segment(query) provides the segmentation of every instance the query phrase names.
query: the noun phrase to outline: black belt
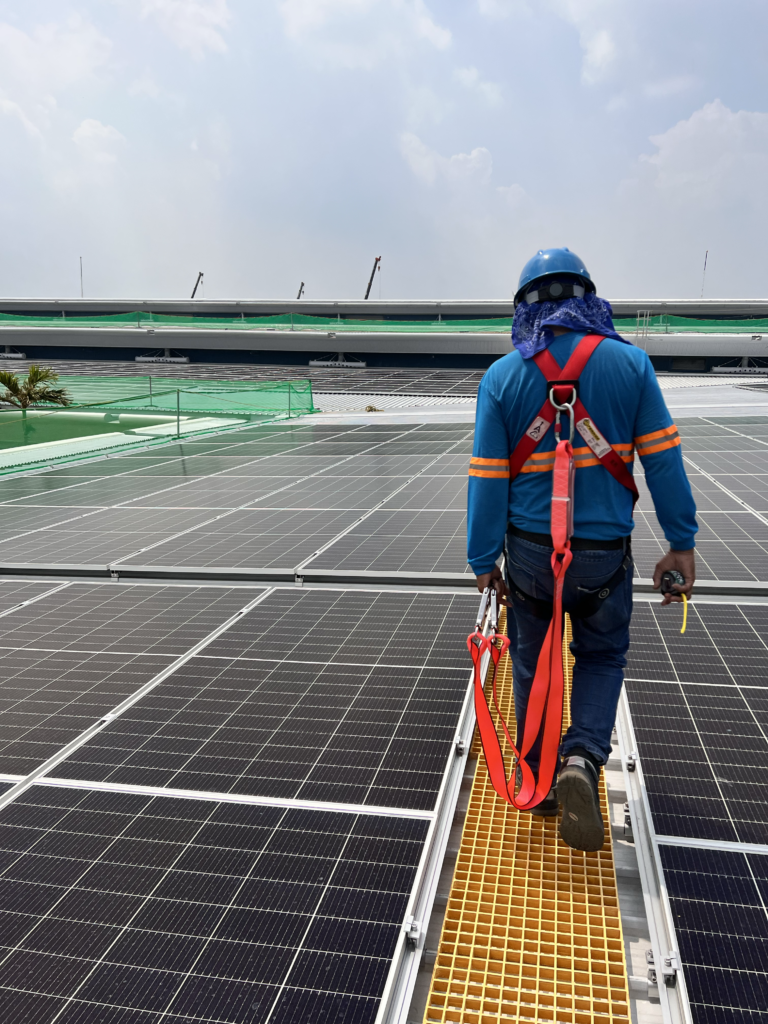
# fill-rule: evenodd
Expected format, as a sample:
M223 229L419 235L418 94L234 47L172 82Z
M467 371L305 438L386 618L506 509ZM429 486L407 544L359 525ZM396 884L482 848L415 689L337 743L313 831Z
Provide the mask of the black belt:
M612 577L599 588L590 592L583 592L574 603L565 605L565 609L572 618L589 618L599 610L603 602L625 579L633 564L630 538L623 538L616 542L601 542L616 549L626 541L626 551L621 564ZM524 591L509 575L508 580L513 607L517 605L525 608L539 618L552 619L553 603L551 599L536 598ZM526 539L546 536L520 530L510 525L510 531ZM585 541L584 544L602 543Z
M604 541L572 537L570 542L572 550L622 550L627 546L629 538L619 538ZM510 523L508 527L508 533L532 543L545 547L553 548L552 540L550 535L531 532L519 528Z

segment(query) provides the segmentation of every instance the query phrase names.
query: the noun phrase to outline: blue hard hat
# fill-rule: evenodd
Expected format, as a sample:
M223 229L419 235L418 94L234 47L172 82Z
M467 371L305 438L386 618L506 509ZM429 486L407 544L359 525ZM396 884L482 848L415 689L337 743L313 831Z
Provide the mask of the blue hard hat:
M534 282L551 275L566 275L576 277L584 281L588 291L594 291L595 287L583 262L576 254L571 252L567 247L538 250L538 253L527 262L522 270L514 302L517 303L525 289Z

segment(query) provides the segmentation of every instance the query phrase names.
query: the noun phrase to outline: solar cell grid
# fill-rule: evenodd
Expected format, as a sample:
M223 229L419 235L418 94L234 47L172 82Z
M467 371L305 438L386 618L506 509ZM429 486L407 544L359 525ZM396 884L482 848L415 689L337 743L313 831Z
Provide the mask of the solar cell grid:
M257 501L293 485L295 474L283 476L259 476L251 478L217 476L188 482L171 481L168 486L158 482L145 496L129 500L131 508L171 509L176 508L205 509L224 509L237 508ZM310 468L309 473L317 471Z
M738 473L744 474L759 473L768 473L768 449L746 453L728 452L696 453L694 457L689 460L688 468L704 471L714 475Z
M768 580L768 527L755 515L749 511L729 512L702 511L697 514L699 529L696 538L697 578L737 581L746 580ZM635 527L632 537L636 576L649 578L658 560L669 548L654 512L636 509L634 516Z
M21 603L36 599L56 588L59 584L42 581L33 581L10 579L1 579L0 584L0 616Z
M281 508L269 510L244 510L161 544L144 553L126 561L126 565L137 564L153 566L244 568L267 568L294 567L351 524L361 515L359 511L337 510L311 511Z
M730 1024L750 1020L757 1022L766 1015L763 1008L768 1005L768 916L766 912L766 858L735 853L661 846L660 851L694 1020L715 1024Z
M305 508L354 509L365 510L370 509L384 500L407 481L408 477L351 476L331 475L331 471L321 477L299 482L268 497L254 499L254 504L261 508Z
M691 605L686 635L679 635L678 616L648 605L635 607L626 683L656 832L675 836L758 843L768 842L768 735L763 705L768 652L763 640L768 624L768 609L761 606L723 606Z
M459 477L451 476L428 476L424 475L408 484L405 488L386 502L385 508L418 509L448 509L465 510L467 505L467 477L463 475Z
M23 776L29 774L170 664L173 659L170 655L106 654L65 651L13 650L3 649L3 681L0 687L0 774Z
M307 569L363 571L410 571L462 573L470 571L466 561L466 514L458 511L392 511L383 509L374 513L305 565Z
M431 809L442 781L468 679L462 632L471 618L473 599L443 596L309 591L297 597L292 592L276 591L208 646L204 655L192 659L55 769L61 778L220 792Z
M683 444L685 453L714 452L731 452L735 453L752 452L766 452L766 445L758 439L729 433L723 431L706 436L685 436Z
M71 517L65 524L33 531L13 542L12 554L13 563L30 564L106 564L115 559L130 555L136 550L208 521L214 513L205 509L177 509L115 508L99 510L86 514Z
M142 1011L142 1022L193 1019L236 1024L267 1016L284 1023L315 1018L366 1024L374 1019L426 834L426 822L192 801L36 788L0 814L4 919L0 1001L5 1019L42 1021L139 1020L130 1011Z
M329 666L233 662L201 657L192 660L54 771L61 778L190 790L431 810L441 785L467 683L467 672L401 667ZM434 709L453 723L437 727L430 718Z
M291 660L388 665L425 665L428 659L432 667L466 668L466 623L473 620L477 604L473 596L458 596L358 591L278 590L207 648L207 655L226 657L252 657L273 661Z
M108 584L74 584L0 620L0 648L66 651L182 655L261 592L258 588L152 586L124 584L114 588Z

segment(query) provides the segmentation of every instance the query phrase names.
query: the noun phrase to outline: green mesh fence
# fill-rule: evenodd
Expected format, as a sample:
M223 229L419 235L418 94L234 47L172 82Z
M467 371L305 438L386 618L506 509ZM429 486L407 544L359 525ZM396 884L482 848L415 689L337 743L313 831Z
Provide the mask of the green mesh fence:
M0 409L0 473L60 459L82 458L106 450L163 443L172 438L220 431L250 424L300 416L314 412L311 383L307 381L278 382L178 381L166 378L132 377L84 377L60 375L58 384L65 387L74 401L74 405L65 408L41 403L24 411L6 406Z
M234 318L160 314L137 312L99 316L21 316L17 314L0 314L0 326L47 327L56 326L121 328L176 327L227 330L277 330L340 332L433 333L510 333L511 317L462 320L437 319L432 321L416 320L399 321L370 318L362 319L347 319L290 313L263 317L243 317ZM697 319L668 315L650 317L646 329L652 333L714 333L723 334L768 333L768 318L737 319ZM638 327L638 319L634 318L616 318L615 323L619 331L634 332Z

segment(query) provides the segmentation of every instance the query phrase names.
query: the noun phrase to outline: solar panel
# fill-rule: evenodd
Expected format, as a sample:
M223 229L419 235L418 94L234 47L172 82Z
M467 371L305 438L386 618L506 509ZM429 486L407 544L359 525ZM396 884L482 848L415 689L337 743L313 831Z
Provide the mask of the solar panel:
M427 832L428 822L314 811L35 787L0 813L3 968L0 974L0 1005L5 1021L108 1020L145 1024L158 1020L227 1022L324 1020L370 1024L376 1015Z
M311 511L279 508L275 509L242 510L159 545L122 563L127 567L140 564L146 566L244 568L293 568L353 523L360 515L359 511L337 510Z
M660 850L679 946L679 952L694 1020L708 1022L758 1021L765 1016L764 1008L768 1005L768 915L765 910L768 893L768 857L738 853L664 846Z
M626 682L656 832L662 835L757 843L768 843L768 737L766 733L768 704L763 694L768 666L768 649L763 641L768 625L768 607L699 604L690 606L686 635L679 636L679 610L639 604L634 613Z
M3 682L0 688L0 774L22 775L29 773L227 620L261 591L254 589L234 588L73 584L0 618L0 648L3 658Z
M0 583L0 616L23 602L35 600L59 585L49 582L40 582L21 580L3 579Z
M210 509L174 509L116 508L99 510L86 515L80 509L62 525L34 531L14 540L12 549L6 549L6 557L12 555L13 562L19 564L106 564L115 559L129 555L135 551L207 521L213 516Z
M165 654L175 657L183 654L262 591L258 588L201 587L126 584L122 585L74 583L0 620L0 649L22 649L106 653Z
M365 571L409 571L462 573L470 571L466 561L466 513L456 511L393 511L382 509L369 516L304 567L310 569Z
M737 581L768 580L768 526L750 511L733 512L702 512L697 515L699 530L696 537L697 578ZM633 553L637 576L651 578L656 562L670 547L653 512L635 510L634 514L635 528L632 537Z
M335 472L331 470L328 474L299 482L265 498L254 499L254 504L261 508L316 508L368 510L379 504L407 481L407 477L356 476L330 475Z
M290 591L276 591L119 718L55 769L60 778L201 791L422 809L432 809L442 781L468 682L464 635L476 601L472 598L437 595L309 591L298 596Z
M465 510L467 506L467 476L428 476L424 475L408 484L405 488L386 502L385 508L416 509L448 509Z

